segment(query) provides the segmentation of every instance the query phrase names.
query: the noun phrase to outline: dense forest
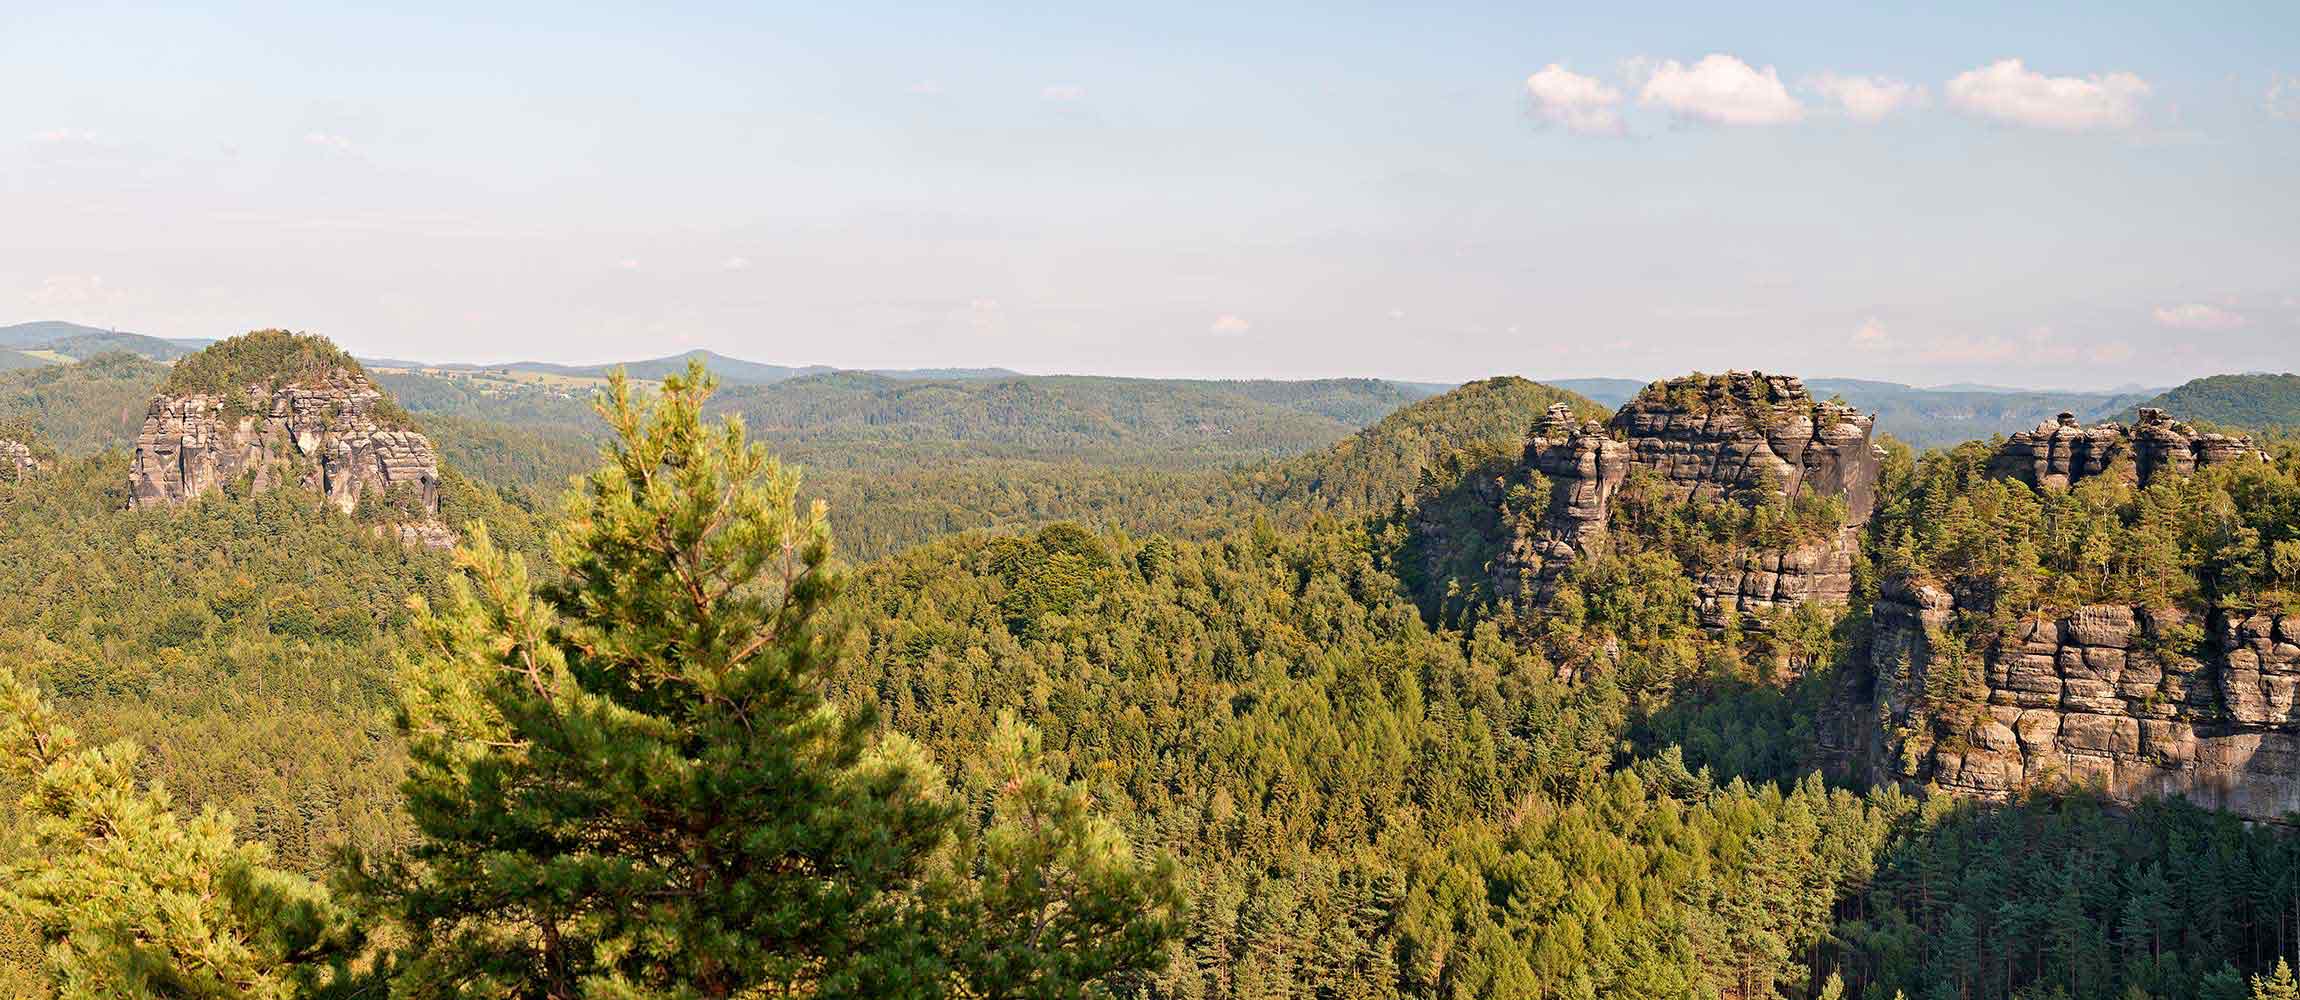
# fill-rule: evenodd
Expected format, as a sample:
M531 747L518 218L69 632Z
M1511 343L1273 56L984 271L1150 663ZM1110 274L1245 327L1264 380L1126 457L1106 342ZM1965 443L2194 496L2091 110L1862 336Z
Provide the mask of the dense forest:
M2300 429L2300 375L2254 373L2239 375L2219 375L2196 380L2154 397L2142 404L2205 421L2239 427Z
M1826 501L1682 499L1648 476L1623 483L1604 550L1572 564L1537 609L1476 588L1543 486L1518 466L1528 429L1555 402L1592 421L1608 411L1576 394L1519 379L1487 379L1429 399L1387 383L1142 383L1049 379L904 380L844 373L711 391L691 374L626 390L573 381L505 386L403 373L379 378L442 456L441 518L466 530L456 554L406 547L294 490L231 484L173 510L126 507L126 448L161 379L208 388L315 362L222 354L170 370L126 355L0 375L0 416L56 451L54 466L0 489L0 752L9 758L0 983L15 995L400 996L1873 997L2239 998L2289 995L2277 963L2300 955L2300 834L2170 800L2128 809L2078 791L1985 804L1850 778L1823 759L1831 696L1867 662L1868 610L1885 578L1935 580L1961 597L1952 638L1980 650L2025 616L2103 599L2166 609L2300 604L2300 453L2273 442L2271 462L2139 484L2109 476L2047 491L1986 474L1989 445L1889 450L1847 607L1805 605L1750 626L1706 623L1694 579L1738 546L1819 537L1845 515ZM786 466L716 422L734 413Z

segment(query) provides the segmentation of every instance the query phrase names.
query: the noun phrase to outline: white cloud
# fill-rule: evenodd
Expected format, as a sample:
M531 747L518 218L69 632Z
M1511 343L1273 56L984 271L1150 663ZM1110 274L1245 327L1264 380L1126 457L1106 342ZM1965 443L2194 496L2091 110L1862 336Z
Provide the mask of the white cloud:
M1790 95L1773 67L1754 68L1737 58L1722 54L1710 54L1688 67L1670 59L1657 65L1645 82L1639 98L1641 103L1666 109L1681 119L1721 125L1773 125L1797 122L1803 117L1803 105Z
M1251 330L1251 323L1244 318L1234 314L1222 314L1214 319L1210 325L1210 332L1221 334L1241 334Z
M340 135L319 131L311 131L304 136L304 143L341 152L348 151L353 147L353 143L347 138Z
M1850 76L1824 72L1806 81L1806 86L1842 108L1849 117L1864 122L1877 122L1901 110L1922 106L1929 97L1923 87L1885 76Z
M2300 77L2287 76L2281 73L2272 74L2270 85L2264 95L2262 108L2271 116L2284 121L2300 122Z
M1074 84L1052 84L1041 89L1041 99L1057 102L1075 102L1083 99L1087 95L1084 86Z
M1526 88L1532 102L1535 115L1542 120L1580 135L1619 135L1625 133L1619 107L1623 99L1621 92L1593 77L1577 74L1553 63L1527 77Z
M929 79L917 81L909 85L906 89L907 93L920 96L938 96L944 93L943 85L937 81Z
M2171 306L2158 306L2151 313L2158 325L2181 330L2228 330L2244 326L2247 322L2245 317L2235 312L2205 303L2189 303Z
M2020 59L2005 59L1959 74L1948 81L1944 88L1950 102L1967 113L2011 123L2070 131L2127 128L2139 121L2142 101L2153 92L2151 86L2136 74L2120 72L2084 77L2049 77L2026 68Z
M621 270L628 271L638 271L641 267L641 262L635 258L628 258L622 260L617 263L616 267Z
M69 310L100 306L110 301L113 297L102 276L68 274L45 277L37 288L31 290L25 299L33 308L45 310Z
M1877 318L1871 316L1857 328L1852 337L1855 346L1866 349L1882 349L1891 343L1887 330Z
M748 258L740 256L726 258L722 265L723 270L730 271L742 271L750 268L753 264Z

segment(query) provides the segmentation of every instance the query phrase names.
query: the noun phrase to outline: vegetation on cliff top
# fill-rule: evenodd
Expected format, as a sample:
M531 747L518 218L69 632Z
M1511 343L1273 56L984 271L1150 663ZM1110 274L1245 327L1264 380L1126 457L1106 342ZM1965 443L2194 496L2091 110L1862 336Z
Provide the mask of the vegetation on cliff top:
M291 385L310 385L341 369L362 381L369 378L360 363L325 337L274 329L255 331L219 342L176 361L156 391L171 396L206 395L223 398L228 412L240 412L253 405L250 395L267 396ZM413 419L387 395L376 402L373 413L378 423L393 427L413 427Z

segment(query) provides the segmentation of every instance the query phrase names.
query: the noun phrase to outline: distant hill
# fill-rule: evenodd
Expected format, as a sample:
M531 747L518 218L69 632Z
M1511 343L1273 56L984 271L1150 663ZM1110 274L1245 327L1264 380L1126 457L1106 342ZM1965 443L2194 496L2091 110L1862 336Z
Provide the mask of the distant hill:
M1806 379L1808 388L1816 398L1838 397L1877 417L1877 429L1919 448L1937 447L2031 428L2067 411L2087 420L2104 419L2132 406L2142 396L2115 392L2081 392L1970 387L1928 389L1881 381L1835 378Z
M168 367L131 354L117 352L98 355L78 364L45 364L35 368L0 372L0 420L24 420L37 429L43 439L65 454L82 454L133 445L153 392L169 371Z
M570 365L531 361L481 365L457 364L432 366L443 370L524 372L578 378L604 378L617 367L625 369L629 377L654 381L684 371L690 360L699 359L726 385L769 384L807 375L829 373L837 369L816 365L794 367L747 361L703 350L695 350L667 357L593 365Z
M66 363L109 352L125 352L154 361L170 361L198 350L201 342L185 342L97 328L59 321L40 321L0 327L0 349L15 357L0 358L0 367L28 367L21 362L28 357L38 364ZM49 352L46 358L35 352Z
M1024 376L939 380L909 379L859 372L836 372L759 385L725 387L712 403L717 411L741 413L754 433L813 466L846 465L861 455L913 450L924 460L938 460L958 449L972 455L1139 462L1167 466L1208 467L1290 456L1324 447L1416 397L1391 383L1368 379L1267 382L1132 379L1085 376Z
M2255 429L2300 429L2300 374L2251 373L2213 376L2197 379L2147 399L2137 405L2162 408L2176 418Z
M1628 401L1649 384L1647 381L1623 378L1575 378L1550 380L1542 384L1576 393L1592 401L1615 409Z

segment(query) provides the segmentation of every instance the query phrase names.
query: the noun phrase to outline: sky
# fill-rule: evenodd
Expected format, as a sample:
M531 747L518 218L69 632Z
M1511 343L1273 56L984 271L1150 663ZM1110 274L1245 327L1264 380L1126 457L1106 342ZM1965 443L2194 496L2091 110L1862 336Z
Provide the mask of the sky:
M1857 5L1577 5L1125 4L431 3L352 5L214 0L201 5L0 1L0 324L54 318L168 337L218 337L269 326L323 333L362 355L438 361L609 361L705 348L753 360L865 367L1003 366L1025 371L1208 377L1651 377L1736 367L1830 376L2071 388L2171 384L2210 372L2300 369L2300 4L1933 4L1920 11L1852 11Z

